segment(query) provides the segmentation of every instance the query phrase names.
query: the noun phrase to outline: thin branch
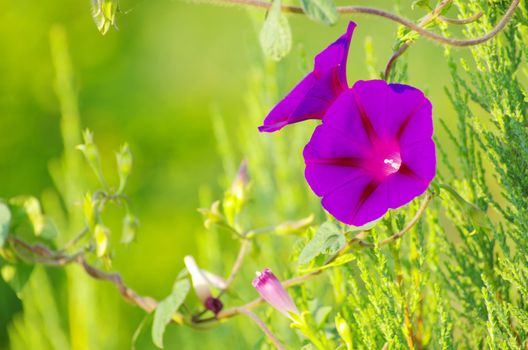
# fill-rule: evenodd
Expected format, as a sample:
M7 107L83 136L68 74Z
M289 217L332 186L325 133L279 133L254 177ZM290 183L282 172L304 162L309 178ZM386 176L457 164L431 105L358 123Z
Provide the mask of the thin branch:
M222 292L228 289L233 282L241 267L246 254L251 242L250 241L249 239L243 239L241 242L240 249L234 264L233 265L232 269L226 281L226 286L223 290Z
M252 319L261 329L268 337L275 347L279 350L286 350L286 349L282 344L275 336L262 320L254 313L247 309L243 307L239 307L238 309L237 307L238 312L246 315Z
M379 246L383 246L388 244L404 236L407 232L411 230L419 220L424 213L429 204L433 197L433 194L427 193L418 210L413 218L409 222L406 227L399 232L379 242ZM360 240L357 242L364 247L374 248L374 244Z
M438 16L437 19L445 23L459 25L463 25L475 22L483 16L483 12L479 12L467 18L458 19L450 18L443 16Z
M386 66L384 74L384 79L388 80L391 71L397 59L402 56L409 47L413 40L408 40L395 52L393 54L389 60ZM450 2L450 0L444 0L430 13L422 18L418 23L418 26L425 27L429 23L439 16L441 12Z
M86 273L95 279L108 281L114 284L125 299L138 306L149 313L156 309L158 303L154 298L141 296L132 289L125 285L124 281L119 273L110 273L100 270L87 262L84 257L84 252L79 252L73 255L69 255L51 250L47 247L40 244L32 245L25 242L16 237L10 235L8 239L11 244L19 251L20 248L40 258L36 261L46 265L57 266L63 266L72 263L76 263L83 267Z
M491 39L501 31L508 23L521 0L513 0L503 17L494 28L484 35L473 39L461 39L449 38L424 29L410 20L380 9L358 6L341 6L336 9L340 14L366 14L384 18L400 24L418 33L427 39L433 41L446 45L461 47L474 46L485 42ZM255 7L269 9L273 3L261 0L213 0L212 3L217 4L226 4ZM298 6L282 5L282 11L297 14L304 14L303 9Z
M141 296L128 286L126 286L120 274L115 272L111 273L105 272L96 268L88 263L83 256L79 256L75 261L83 267L87 274L96 279L109 281L114 284L125 299L138 306L148 313L150 313L156 309L158 302L154 299L150 297L145 297Z
M65 244L61 250L61 252L63 252L67 250L77 244L85 235L89 233L89 227L87 226L85 226L77 235Z

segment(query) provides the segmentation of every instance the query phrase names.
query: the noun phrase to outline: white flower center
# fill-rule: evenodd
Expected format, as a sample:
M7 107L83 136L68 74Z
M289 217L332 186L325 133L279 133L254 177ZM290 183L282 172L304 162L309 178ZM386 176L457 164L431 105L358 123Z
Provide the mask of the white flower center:
M400 169L401 163L402 162L398 162L392 159L384 159L384 164L389 165L396 171Z

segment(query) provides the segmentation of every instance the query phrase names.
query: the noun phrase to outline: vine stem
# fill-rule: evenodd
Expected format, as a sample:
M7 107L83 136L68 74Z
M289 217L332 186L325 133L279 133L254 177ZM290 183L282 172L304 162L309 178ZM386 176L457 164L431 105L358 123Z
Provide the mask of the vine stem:
M459 39L446 37L425 29L416 24L410 20L392 13L379 9L360 6L341 6L337 7L337 11L342 14L365 14L384 18L391 21L398 23L418 33L427 39L445 45L460 47L465 47L477 45L485 42L491 39L499 33L506 26L513 15L521 0L513 0L501 20L487 33L483 36L471 39ZM253 7L269 9L273 3L261 0L212 0L212 4L227 4ZM282 12L297 14L304 14L304 10L300 6L282 5Z
M397 233L383 240L378 243L379 246L383 246L388 244L402 237L411 230L421 217L424 213L429 204L433 197L433 194L427 193L419 208L413 218L408 222L407 226ZM360 240L358 242L361 246L370 248L374 248L375 246L374 244Z
M226 284L219 294L217 298L220 298L227 290L230 287L239 271L242 266L244 259L250 245L250 240L244 237L241 242L240 248L236 259L234 263L230 273L226 281Z
M403 230L379 242L379 246L386 245L404 236L417 223L424 213L430 202L433 198L435 194L427 193L424 198L419 208L416 213ZM329 259L326 263L330 263L336 259L340 255L349 249L352 245L357 244L362 247L367 248L374 248L375 245L362 239L368 234L368 231L363 231L349 241L345 247ZM324 265L321 269L283 281L282 283L285 288L289 288L296 285L302 284L323 272L324 270ZM236 316L239 312L239 307L234 307L220 312L217 316L216 320L224 319ZM243 308L252 309L260 304L264 301L262 298L258 298L242 306Z
M83 256L84 252L79 252L73 255L69 255L59 252L54 251L41 244L31 245L11 235L7 239L13 246L22 248L30 253L43 259L37 262L47 265L58 266L64 266L71 263L75 263L80 265L88 275L96 279L108 281L115 285L120 293L125 299L141 308L149 314L156 309L158 302L154 299L150 297L145 297L140 295L124 283L123 279L119 273L112 272L112 273L103 271L88 263Z
M413 40L407 40L397 51L393 53L387 64L385 69L384 76L385 80L387 81L390 75L390 73L396 61L409 47ZM425 16L418 22L418 26L423 27L432 21L439 16L442 10L449 4L451 0L443 0L432 12Z
M286 350L286 349L282 344L275 336L271 331L266 325L257 315L246 308L242 307L238 307L237 310L238 312L246 315L254 321L268 337L275 347L279 350Z
M67 255L61 251L55 251L43 245L39 244L32 245L12 235L8 235L8 240L15 250L20 256L20 248L26 251L41 259L33 262L54 266L64 266L68 264L75 263L81 266L87 274L95 279L107 281L115 285L119 292L125 299L141 308L148 313L153 312L158 305L158 301L153 298L146 296L142 296L125 284L121 275L115 272L105 272L87 262L84 256L84 250L71 255ZM379 246L388 244L404 236L418 221L423 214L433 196L432 194L427 193L420 207L415 215L403 230L381 241ZM245 314L252 318L248 313L250 309L254 308L263 302L263 298L258 298L241 306L230 308L221 312L209 321L217 321L235 316L241 313ZM365 231L360 233L349 241L349 243L339 252L328 260L327 263L331 262L355 244L368 248L374 247L374 245L362 240L368 232ZM249 247L249 240L242 241L240 250L229 277L230 283L233 281L242 265L243 258L246 254ZM323 272L324 268L299 276L287 280L283 282L283 286L286 288L305 283ZM182 320L185 318L180 313L176 313L173 318ZM197 320L197 323L201 323L206 320Z

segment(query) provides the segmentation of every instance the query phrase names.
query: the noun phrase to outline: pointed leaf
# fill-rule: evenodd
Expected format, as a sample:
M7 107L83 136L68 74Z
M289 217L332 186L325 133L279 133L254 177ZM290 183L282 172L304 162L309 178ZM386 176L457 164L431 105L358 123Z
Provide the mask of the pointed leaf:
M305 246L300 255L298 261L300 265L305 265L321 254L332 255L339 251L346 243L345 237L339 228L334 224L330 222L327 222L320 226L312 240Z
M163 348L163 336L167 326L183 302L190 289L190 283L188 279L184 279L176 282L170 295L165 299L159 303L155 311L152 332L152 337L154 344L160 348Z
M268 13L260 33L260 41L264 54L274 60L279 61L289 53L292 44L291 33L288 21L281 11L281 0L274 0L272 5Z
M338 14L336 6L332 0L301 0L302 7L307 16L312 19L316 21L321 22L328 25L332 25L336 23L338 19Z

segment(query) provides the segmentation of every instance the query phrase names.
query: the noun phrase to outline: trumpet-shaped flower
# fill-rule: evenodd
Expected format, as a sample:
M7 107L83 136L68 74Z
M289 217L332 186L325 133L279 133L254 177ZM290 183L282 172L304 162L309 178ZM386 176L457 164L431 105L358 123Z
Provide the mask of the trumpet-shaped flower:
M388 209L401 207L424 192L435 175L436 169L435 146L433 140L432 105L420 90L409 86L398 84L387 84L384 80L357 81L352 88L341 94L325 115L322 124L318 126L304 150L305 165L305 176L312 190L321 197L323 207L340 221L350 225L361 226L384 215Z
M281 101L274 107L265 119L263 125L258 128L262 132L273 132L279 130L286 125L295 123L309 119L321 119L329 107L341 93L348 89L348 85L346 77L346 65L349 48L352 35L356 26L355 22L350 22L346 32L337 40L316 56L314 60L314 69Z
M257 277L253 280L252 284L263 299L280 312L286 316L291 318L290 313L299 314L298 310L292 299L276 276L272 273L270 269L266 269L261 273L257 271Z
M184 261L185 265L191 277L193 287L198 298L202 303L206 309L212 311L216 314L222 310L223 306L222 302L217 298L213 297L210 288L212 286L219 289L225 289L227 286L226 281L222 278L199 268L195 260L192 256L185 256Z

